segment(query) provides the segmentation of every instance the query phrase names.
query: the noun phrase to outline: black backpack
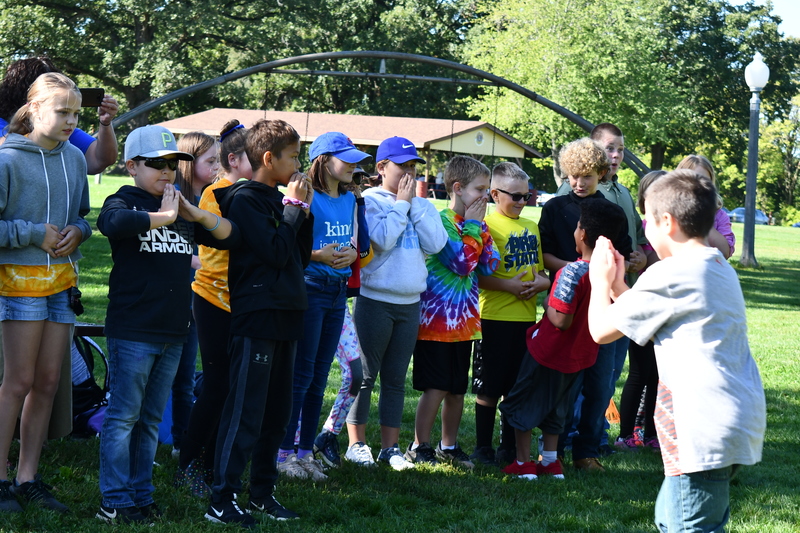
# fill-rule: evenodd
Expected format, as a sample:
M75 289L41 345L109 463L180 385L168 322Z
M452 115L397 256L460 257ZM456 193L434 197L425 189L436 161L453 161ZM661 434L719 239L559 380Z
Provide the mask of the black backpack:
M108 403L107 394L109 390L108 377L108 364L105 354L95 341L88 337L82 336L73 336L72 358L73 378L72 390L73 436L78 437L87 437L96 435L97 431L89 427L89 420L100 411L105 409ZM105 366L105 379L102 387L98 385L94 375L96 353ZM88 371L88 376L76 384L75 380L80 380L80 376L86 376Z

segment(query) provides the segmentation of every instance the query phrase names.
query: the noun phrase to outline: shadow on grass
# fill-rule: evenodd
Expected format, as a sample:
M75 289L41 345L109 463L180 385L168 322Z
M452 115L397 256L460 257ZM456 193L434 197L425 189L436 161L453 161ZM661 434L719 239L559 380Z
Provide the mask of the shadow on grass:
M753 308L776 309L797 309L800 304L800 261L788 260L775 260L771 259L762 263L760 269L738 268L738 263L734 263L748 307Z

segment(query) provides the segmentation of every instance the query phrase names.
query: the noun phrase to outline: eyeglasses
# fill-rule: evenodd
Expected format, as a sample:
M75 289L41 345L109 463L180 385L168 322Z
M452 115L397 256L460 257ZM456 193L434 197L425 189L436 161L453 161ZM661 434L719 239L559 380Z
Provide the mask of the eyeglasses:
M526 202L532 197L532 193L526 193L522 194L518 193L511 193L498 188L494 189L505 194L509 195L514 202L517 202L524 199Z
M145 166L158 170L162 170L166 167L173 171L177 169L178 165L178 160L174 159L154 158L136 157L132 159L135 161L144 161Z

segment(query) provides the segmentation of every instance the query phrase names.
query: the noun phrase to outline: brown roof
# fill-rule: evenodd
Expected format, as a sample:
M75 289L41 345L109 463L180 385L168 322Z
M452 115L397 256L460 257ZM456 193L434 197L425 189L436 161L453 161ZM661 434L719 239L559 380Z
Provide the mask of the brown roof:
M524 151L526 157L544 157L539 152L489 124L479 121L374 116L234 109L216 108L159 123L177 135L199 130L215 137L228 120L236 119L248 127L261 118L284 120L293 126L300 135L302 142L309 143L321 134L332 131L339 131L347 134L356 145L367 146L378 146L384 139L394 136L405 137L414 143L418 150L428 149L434 143L464 134L483 127L516 145ZM497 153L501 158L504 154Z

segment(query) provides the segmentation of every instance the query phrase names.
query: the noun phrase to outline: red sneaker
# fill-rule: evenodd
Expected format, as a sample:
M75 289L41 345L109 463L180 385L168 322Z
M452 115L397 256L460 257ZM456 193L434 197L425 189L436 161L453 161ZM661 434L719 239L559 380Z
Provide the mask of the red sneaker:
M556 479L564 479L564 477L561 462L558 460L545 466L541 463L537 464L538 469L537 472L538 476L550 476Z
M514 475L524 479L531 480L537 479L537 474L538 468L537 463L530 461L521 465L515 460L502 470L503 473L510 475Z

